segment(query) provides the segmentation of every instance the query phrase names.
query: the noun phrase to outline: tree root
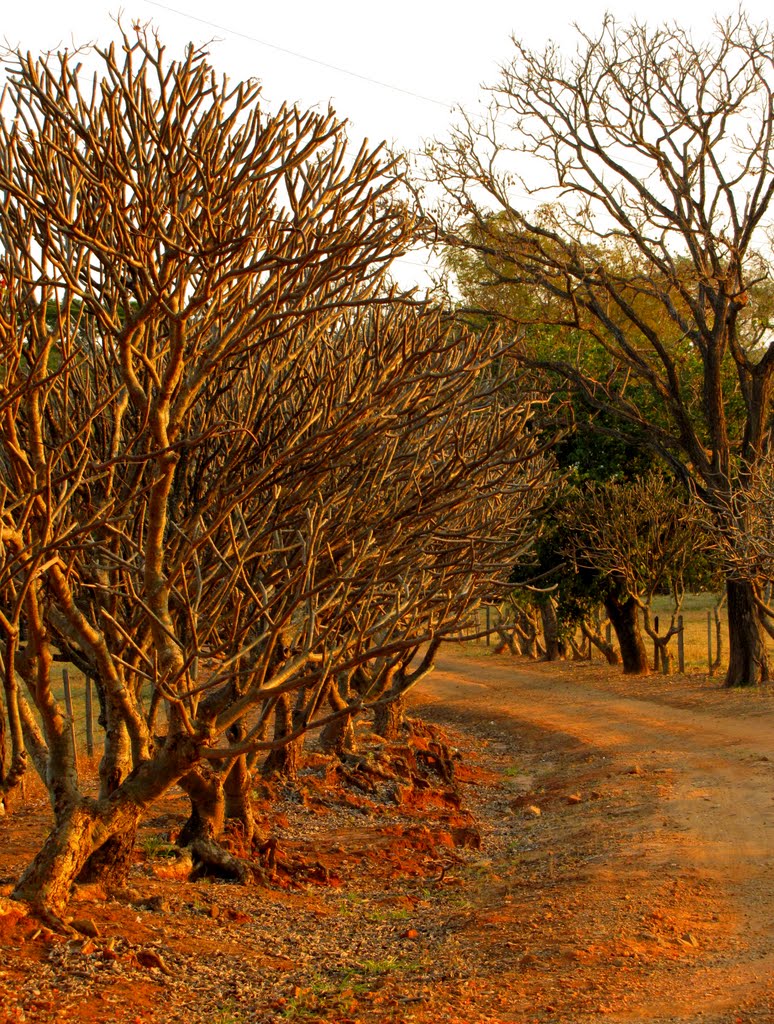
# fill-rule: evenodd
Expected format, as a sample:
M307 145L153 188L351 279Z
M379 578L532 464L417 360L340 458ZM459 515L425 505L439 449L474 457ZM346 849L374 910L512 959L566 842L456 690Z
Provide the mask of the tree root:
M190 878L193 881L206 876L215 876L228 880L237 881L246 886L254 878L253 871L247 862L234 856L212 839L197 838L192 841L189 846L194 866Z

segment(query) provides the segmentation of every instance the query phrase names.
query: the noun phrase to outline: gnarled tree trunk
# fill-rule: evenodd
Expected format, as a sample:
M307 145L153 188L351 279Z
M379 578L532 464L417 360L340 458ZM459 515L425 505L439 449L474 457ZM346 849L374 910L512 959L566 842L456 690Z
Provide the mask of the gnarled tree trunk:
M222 777L219 772L206 762L201 762L179 779L179 784L191 800L191 814L178 835L177 844L182 847L188 846L196 839L214 840L222 833L225 820L225 797Z
M550 662L562 659L562 653L559 632L559 624L554 603L550 598L540 602L540 612L545 648L545 658Z
M726 687L755 685L769 681L770 676L766 646L755 597L753 583L743 580L728 580L727 585L727 603L729 646L729 664L724 683Z
M243 842L247 846L252 842L255 826L251 797L252 787L252 773L249 768L247 755L242 754L236 757L226 776L223 786L225 802L225 816L227 824L235 824L240 831ZM228 730L228 738L233 743L240 743L246 738L247 730L245 725L241 720Z
M647 653L640 629L637 604L631 596L622 601L613 595L608 595L605 599L605 608L619 643L624 674L649 675L649 663Z
M291 740L270 751L265 760L262 770L263 776L279 775L291 780L297 778L301 746L299 740ZM277 701L275 712L274 741L281 741L293 733L293 717L290 697L286 694L282 694Z
M35 909L61 915L70 899L74 881L80 877L90 857L108 843L114 837L124 834L135 835L142 809L131 799L115 797L107 801L81 800L64 813L39 852L21 877L12 895L16 899L28 901Z
M401 697L397 695L394 699L385 701L376 705L374 721L374 733L391 743L399 738L405 715L405 706Z
M354 752L356 748L354 725L351 715L345 714L348 704L348 699L351 695L350 685L348 677L342 677L337 684L332 686L328 695L328 700L332 711L342 713L341 717L329 722L322 730L320 736L320 742L323 749L341 756L345 754Z

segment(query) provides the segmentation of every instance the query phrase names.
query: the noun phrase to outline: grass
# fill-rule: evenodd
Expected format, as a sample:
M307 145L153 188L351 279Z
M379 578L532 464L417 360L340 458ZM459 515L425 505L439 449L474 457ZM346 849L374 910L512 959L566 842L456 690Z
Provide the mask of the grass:
M387 957L382 959L365 959L349 968L326 975L317 973L306 986L297 990L296 994L288 1000L282 1011L282 1018L292 1021L319 1020L321 1010L333 1011L339 1014L349 1014L355 1009L357 1002L370 994L382 978L397 972L409 974L423 970L419 960L393 957Z
M211 1019L211 1024L245 1024L249 1019L245 1011L241 1010L237 1005L230 1001L229 1002L215 1009L214 1014Z
M176 857L180 852L179 848L158 836L152 835L143 839L140 844L140 848L148 860L172 858Z

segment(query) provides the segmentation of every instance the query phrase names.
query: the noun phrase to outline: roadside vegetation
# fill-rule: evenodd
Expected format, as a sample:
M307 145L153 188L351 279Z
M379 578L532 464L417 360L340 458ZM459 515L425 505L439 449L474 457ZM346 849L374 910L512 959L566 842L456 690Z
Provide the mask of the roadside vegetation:
M328 868L307 856L285 860L265 826L276 800L328 806L334 792L349 807L444 807L452 850L481 844L456 787L457 759L445 736L406 718L406 698L429 676L444 645L467 643L546 662L602 660L633 677L703 668L731 689L768 683L774 631L772 594L773 286L769 235L774 184L774 35L737 12L702 46L678 27L621 26L611 17L570 56L515 47L481 123L463 119L410 169L380 147L352 150L336 113L264 108L257 82L229 83L194 45L172 59L149 29L93 51L94 78L80 74L78 54L7 55L0 134L0 797L11 828L34 771L50 805L48 830L14 880L12 894L53 931L73 934L67 906L83 884L122 894L137 858L171 865L181 879L330 882ZM414 958L360 958L337 979L314 977L281 1005L284 1019L311 1019L323 1003L341 1012L388 974L419 970ZM454 284L447 295L405 294L390 279L390 264L421 239L441 247ZM176 798L179 820L160 837L146 832L154 807ZM92 688L95 752L85 766L86 679ZM549 187L552 199L536 210L519 199Z

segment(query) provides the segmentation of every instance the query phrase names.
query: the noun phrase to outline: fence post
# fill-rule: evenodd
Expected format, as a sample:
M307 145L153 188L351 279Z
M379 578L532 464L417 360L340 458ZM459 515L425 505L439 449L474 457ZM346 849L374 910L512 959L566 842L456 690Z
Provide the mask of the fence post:
M654 672L658 672L659 668L659 649L658 640L654 637L654 662L653 666ZM658 637L659 629L659 618L656 614L654 617L654 632Z
M85 705L86 737L87 755L92 758L94 754L93 715L92 686L93 686L91 675L85 675Z
M486 646L491 646L491 638L490 634L491 624L491 609L489 605L486 605L485 609L486 615L486 628L487 632L486 637Z
M712 654L712 616L709 609L707 612L707 651L709 675L711 678L714 674Z
M62 674L66 709L69 719L71 737L74 755L77 762L77 747L75 729L75 723L69 674L69 670L63 667Z
M684 624L683 615L678 615L678 632L677 636L678 648L678 673L685 674L685 658L684 635Z
M606 640L607 646L610 647L612 643L612 626L609 621L606 626L606 632L605 630Z

